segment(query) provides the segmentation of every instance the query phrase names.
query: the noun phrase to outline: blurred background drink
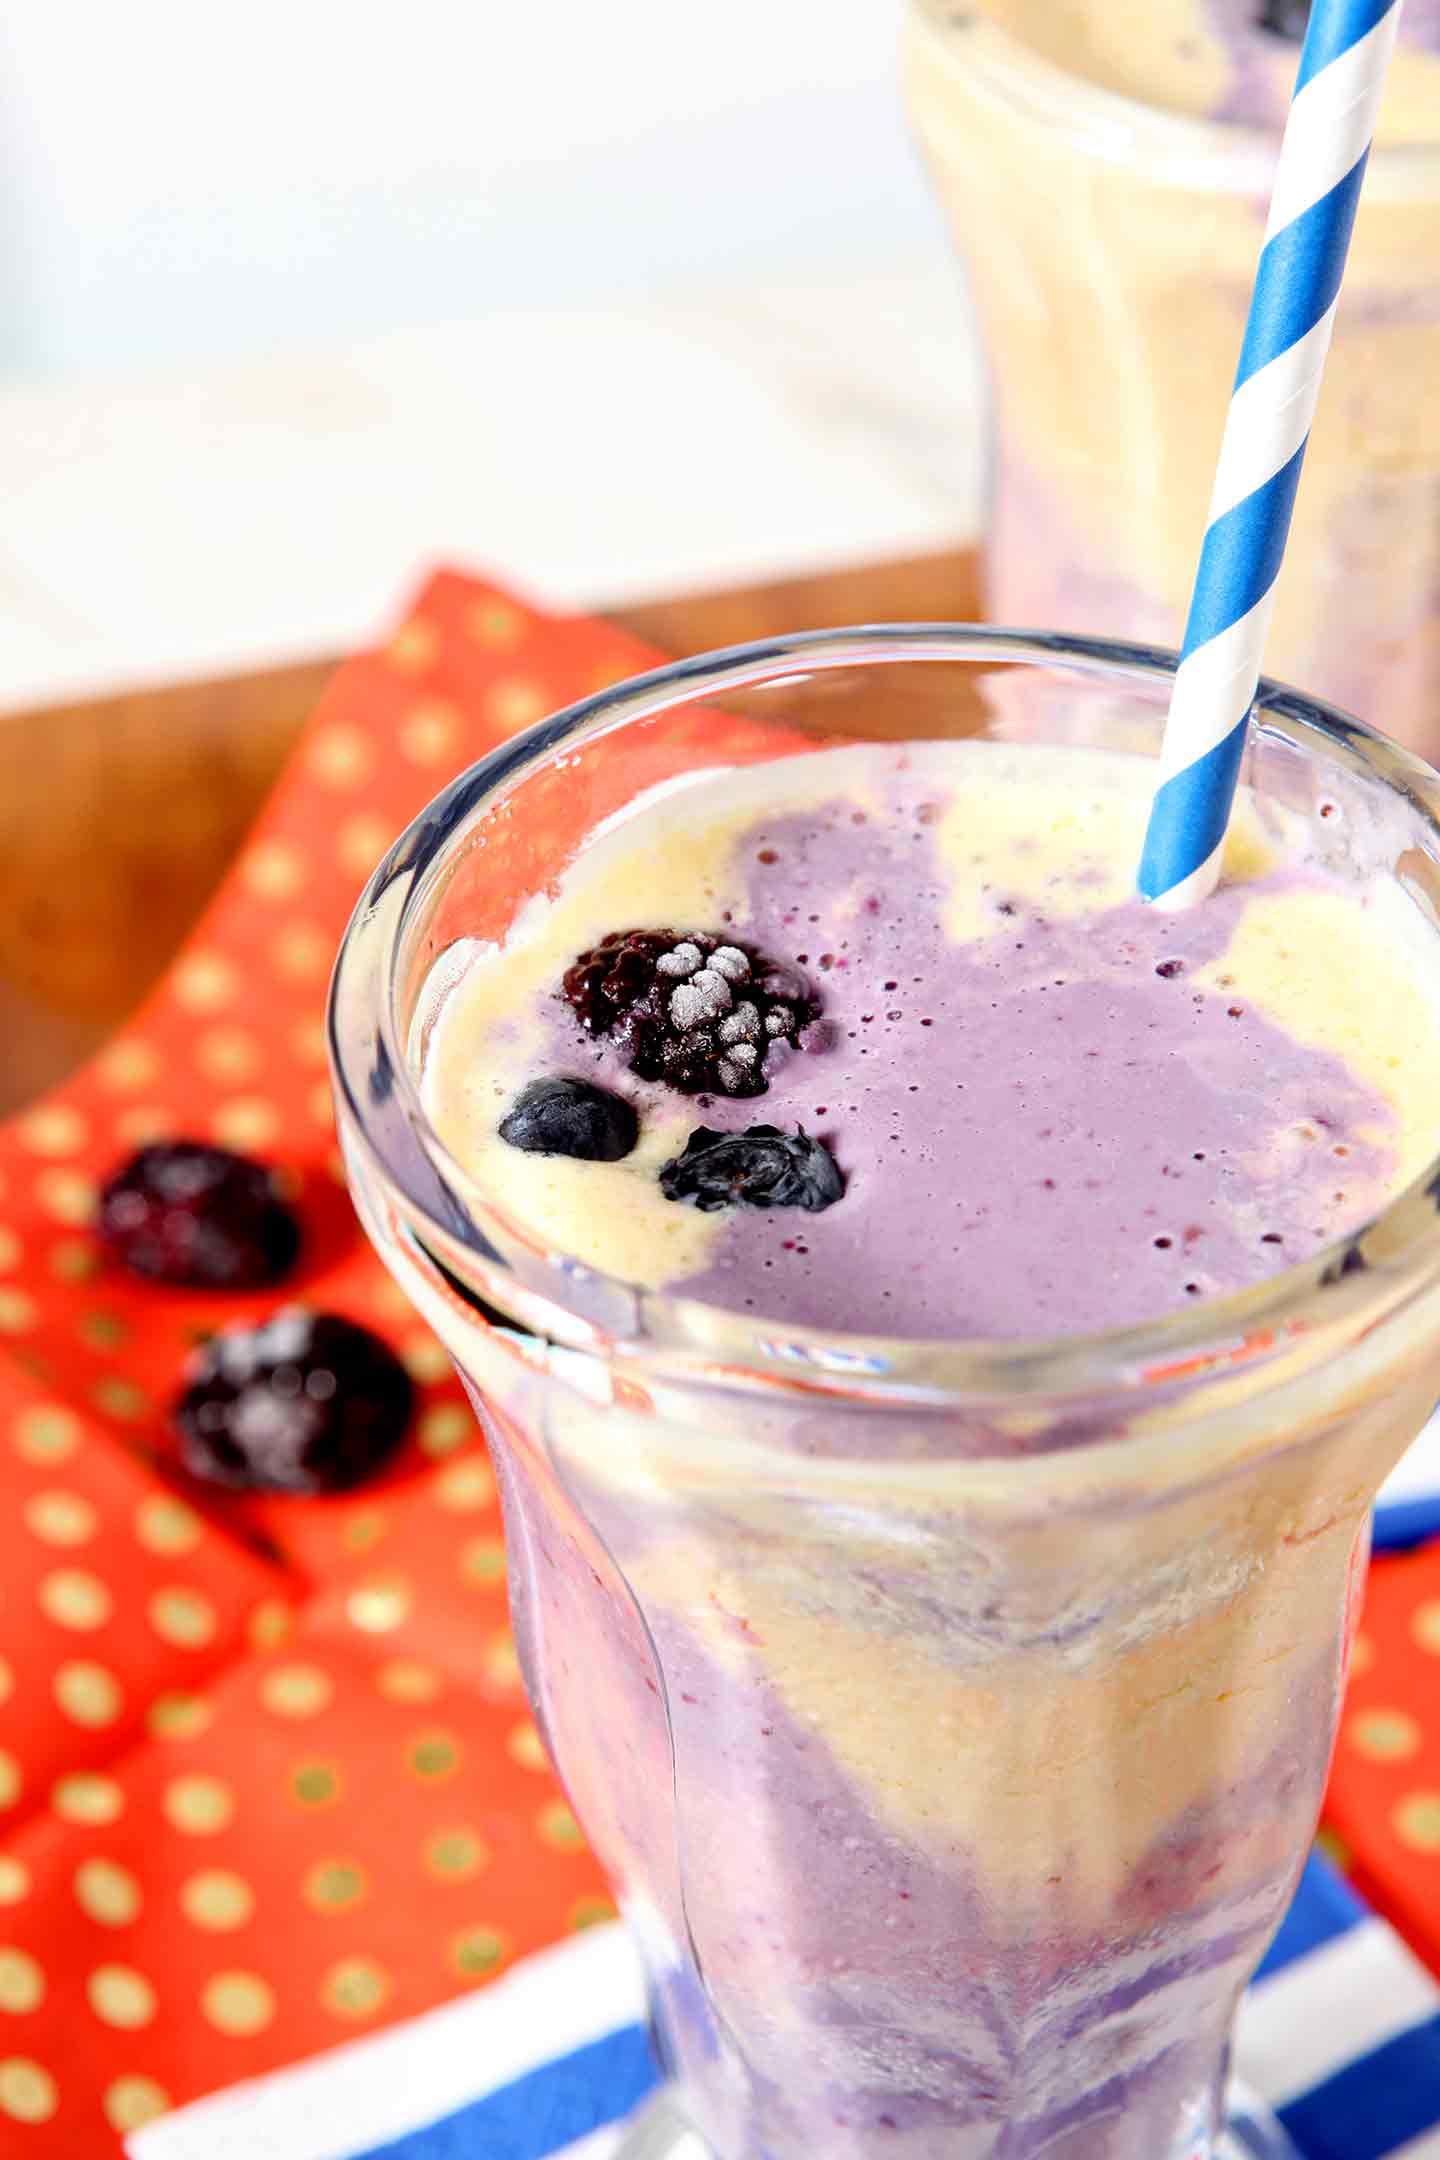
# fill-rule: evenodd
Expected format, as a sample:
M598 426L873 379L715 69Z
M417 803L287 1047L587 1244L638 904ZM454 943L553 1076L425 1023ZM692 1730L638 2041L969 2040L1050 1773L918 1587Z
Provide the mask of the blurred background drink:
M987 565L989 611L999 619L1178 642L1206 515L1213 467L1263 232L1273 166L1308 10L1296 0L910 0L905 65L910 112L967 270L988 360L993 408ZM1359 217L1324 396L1311 445L1266 663L1433 756L1440 742L1440 0L1410 0Z

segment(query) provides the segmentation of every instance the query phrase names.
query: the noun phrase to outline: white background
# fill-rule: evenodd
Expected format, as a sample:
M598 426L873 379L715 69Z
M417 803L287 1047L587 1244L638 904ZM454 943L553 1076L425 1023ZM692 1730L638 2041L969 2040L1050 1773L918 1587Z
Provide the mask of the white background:
M536 304L610 303L770 276L830 276L934 255L936 228L898 114L894 61L900 0L251 0L9 0L0 15L0 295L0 372L48 378L219 361Z
M975 527L981 432L973 348L949 249L903 127L895 63L901 0L173 0L6 0L0 11L0 708L337 650L373 638L436 560L488 568L558 604L583 605L945 545Z

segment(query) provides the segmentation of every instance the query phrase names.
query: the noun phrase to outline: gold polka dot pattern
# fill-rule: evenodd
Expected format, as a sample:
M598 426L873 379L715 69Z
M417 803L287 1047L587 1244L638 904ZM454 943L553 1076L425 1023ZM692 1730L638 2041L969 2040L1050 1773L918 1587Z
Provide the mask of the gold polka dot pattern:
M389 1575L375 1577L359 1584L349 1594L346 1601L346 1613L353 1627L367 1634L380 1635L389 1634L401 1627L412 1610L414 1599L411 1585L404 1577Z
M379 1691L391 1701L407 1703L425 1703L435 1700L443 1691L444 1684L441 1675L431 1667L415 1660L395 1659L387 1661L377 1669L376 1682Z
M536 1819L537 1834L544 1843L565 1851L577 1851L583 1849L583 1835L569 1807L562 1800L549 1802L540 1812Z
M229 1869L206 1869L191 1876L182 1884L179 1894L181 1907L186 1917L195 1927L211 1932L229 1932L247 1925L255 1910L254 1892L244 1878Z
M276 1997L269 1983L253 1971L232 1970L216 1973L206 1984L201 1995L201 2005L205 2018L218 2032L235 2037L247 2037L260 2033L273 2021L276 2010Z
M423 1386L445 1380L449 1372L449 1358L442 1345L432 1335L412 1336L402 1345L402 1358L413 1379Z
M1378 1562L1370 1575L1364 1620L1327 1801L1326 1836L1343 1850L1363 1894L1399 1924L1413 1946L1433 1966L1440 1967L1440 1610L1440 1544Z
M452 703L432 701L415 706L402 721L398 739L402 755L418 766L437 766L451 761L463 730L463 717Z
M603 1925L618 1919L618 1914L614 1902L609 1897L586 1897L576 1900L570 1910L569 1919L572 1929L580 1931L593 1926Z
M158 2012L156 1991L147 1977L132 1967L116 1963L97 1966L87 1977L86 1992L92 2011L103 2024L128 2032L141 2029L152 2022Z
M183 1835L198 1837L212 1836L227 1828L233 1817L235 1805L232 1788L226 1780L211 1775L194 1774L175 1777L165 1786L162 1797L163 1810L172 1827Z
M494 1477L487 1463L477 1456L472 1455L447 1467L435 1478L434 1495L440 1507L459 1512L471 1512L492 1509L496 1499Z
M507 1751L513 1760L530 1771L545 1772L549 1766L543 1743L534 1724L526 1719L512 1728L506 1739Z
M146 1495L135 1513L135 1535L143 1547L156 1554L180 1554L192 1552L204 1537L204 1526L194 1510L173 1495L158 1492Z
M338 1765L332 1762L308 1760L296 1765L290 1774L288 1784L291 1797L298 1806L307 1809L326 1809L339 1805L344 1793L344 1780Z
M1400 1761L1415 1756L1421 1748L1422 1732L1418 1720L1407 1712L1394 1709L1367 1709L1353 1714L1346 1722L1344 1736L1347 1744L1363 1755L1377 1761Z
M289 1637L293 1627L293 1612L289 1604L280 1598L266 1598L257 1605L251 1617L248 1629L248 1637L252 1646L258 1650L271 1649L285 1642Z
M385 652L385 658L389 666L407 675L423 672L433 664L439 648L439 637L434 625L422 618L417 618L402 626L395 634Z
M462 1751L458 1737L453 1732L436 1728L416 1734L406 1745L406 1758L414 1776L429 1784L452 1778L461 1767Z
M37 1306L28 1292L16 1288L0 1285L0 1334L25 1334L33 1328L37 1315Z
M39 1602L44 1613L57 1627L80 1632L90 1632L103 1627L113 1612L113 1601L108 1587L96 1574L76 1568L62 1568L46 1574L39 1587Z
M504 1959L505 1938L495 1929L487 1925L475 1925L462 1930L452 1938L449 1948L451 1965L459 1977L470 1982L489 1977Z
M353 1909L365 1899L369 1887L366 1872L358 1863L345 1859L329 1859L315 1863L306 1873L303 1885L304 1900L315 1910L322 1912L339 1912Z
M324 1668L314 1664L287 1662L272 1667L262 1675L259 1685L260 1699L266 1708L277 1716L290 1719L305 1719L317 1715L327 1707L333 1696L333 1686Z
M45 1976L37 1960L27 1951L14 1947L0 1946L0 2012L14 2016L25 2015L37 2009L43 2001L46 1989Z
M359 1505L348 1515L341 1532L342 1543L346 1552L358 1554L372 1551L385 1539L389 1525L385 1512L377 1507Z
M112 2128L121 2135L142 2128L170 2110L171 2101L164 2088L153 2079L143 2075L133 2074L116 2077L106 2088L103 2101L105 2117Z
M490 1853L484 1839L474 1830L464 1826L435 1832L425 1846L425 1865L432 1874L445 1881L467 1881L482 1873L489 1863Z
M29 2125L42 2124L54 2116L58 2103L58 2089L54 2078L48 2070L28 2057L8 2056L0 2059L0 2114L20 2123Z
M82 1547L94 1537L98 1524L98 1515L92 1503L82 1495L64 1490L46 1489L33 1494L24 1507L23 1520L33 1536L48 1544L66 1548Z
M146 1726L150 1734L157 1739L190 1739L207 1729L213 1718L213 1705L204 1697L181 1690L165 1690L147 1707Z
M238 869L240 880L248 891L265 900L284 901L292 899L303 889L307 878L306 857L298 848L280 840L259 840L248 850Z
M16 1452L24 1461L47 1466L67 1461L78 1452L81 1441L81 1424L75 1414L60 1404L41 1403L23 1407L11 1419L11 1437Z
M362 2021L374 2017L383 2006L391 1989L390 1974L378 1961L368 1956L352 1956L339 1961L328 1970L322 1982L321 1997L325 2007L337 2018L349 2021Z
M418 1430L421 1448L431 1457L444 1457L464 1446L473 1433L473 1418L465 1406L458 1403L444 1403L435 1405L423 1413Z
M1395 1832L1401 1843L1414 1852L1427 1855L1440 1854L1440 1791L1418 1790L1410 1793L1398 1803L1393 1816Z
M56 1781L51 1791L51 1805L55 1814L63 1820L74 1824L110 1825L125 1813L125 1795L115 1778L99 1773L76 1772L63 1776Z
M240 972L232 962L220 953L202 949L190 951L177 965L171 977L172 995L182 1008L194 1014L214 1014L231 1006L239 999L242 983Z
M81 1910L99 1925L112 1928L127 1927L135 1921L142 1908L143 1896L137 1877L127 1868L112 1859L93 1857L81 1863L74 1874L74 1893Z
M120 1718L124 1705L123 1692L113 1673L98 1663L87 1660L70 1660L57 1667L54 1682L55 1698L63 1713L77 1725L90 1729L99 1729L112 1725Z
M142 1039L123 1037L100 1053L96 1066L96 1076L102 1087L117 1091L127 1091L144 1087L154 1079L161 1068L161 1061L154 1047Z
M200 1649L213 1641L218 1625L216 1614L208 1599L199 1591L175 1586L165 1586L153 1593L147 1606L149 1620L156 1633L166 1642L187 1649Z
M39 1109L21 1118L17 1127L21 1145L33 1153L48 1157L62 1157L76 1154L86 1142L88 1128L85 1118L73 1106L57 1105Z

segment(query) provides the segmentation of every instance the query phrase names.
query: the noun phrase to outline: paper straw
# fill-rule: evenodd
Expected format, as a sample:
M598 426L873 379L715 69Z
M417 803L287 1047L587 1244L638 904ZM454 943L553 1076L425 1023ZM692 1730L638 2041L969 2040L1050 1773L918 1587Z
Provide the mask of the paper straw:
M1141 896L1170 908L1202 899L1216 883L1283 552L1333 329L1335 310L1378 107L1397 32L1402 0L1314 0L1285 134L1165 736L1139 876Z

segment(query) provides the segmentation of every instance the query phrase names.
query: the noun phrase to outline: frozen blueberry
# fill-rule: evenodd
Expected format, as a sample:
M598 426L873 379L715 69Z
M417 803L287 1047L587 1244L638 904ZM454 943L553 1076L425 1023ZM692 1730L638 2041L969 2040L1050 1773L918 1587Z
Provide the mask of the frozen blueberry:
M230 1487L312 1494L348 1489L372 1474L400 1443L411 1415L414 1389L404 1368L384 1343L364 1328L342 1317L290 1306L259 1327L222 1329L194 1354L187 1372L188 1384L173 1411L186 1467L195 1475Z
M158 1282L190 1288L240 1290L277 1282L293 1265L301 1244L298 1224L277 1193L270 1170L246 1157L198 1141L180 1141L143 1147L112 1175L100 1195L98 1233L113 1256L133 1274Z
M1257 28L1276 37L1298 43L1303 41L1308 29L1310 13L1310 0L1262 0L1256 19Z
M701 1125L692 1132L681 1155L662 1166L659 1183L667 1200L689 1203L708 1213L740 1203L758 1208L797 1207L813 1213L829 1207L843 1196L844 1184L838 1167L825 1145L799 1129L791 1136L770 1125L754 1125L740 1133L724 1133Z
M524 1086L498 1127L501 1138L521 1151L595 1161L618 1161L630 1153L638 1138L638 1119L630 1103L587 1080L550 1075L533 1081Z

